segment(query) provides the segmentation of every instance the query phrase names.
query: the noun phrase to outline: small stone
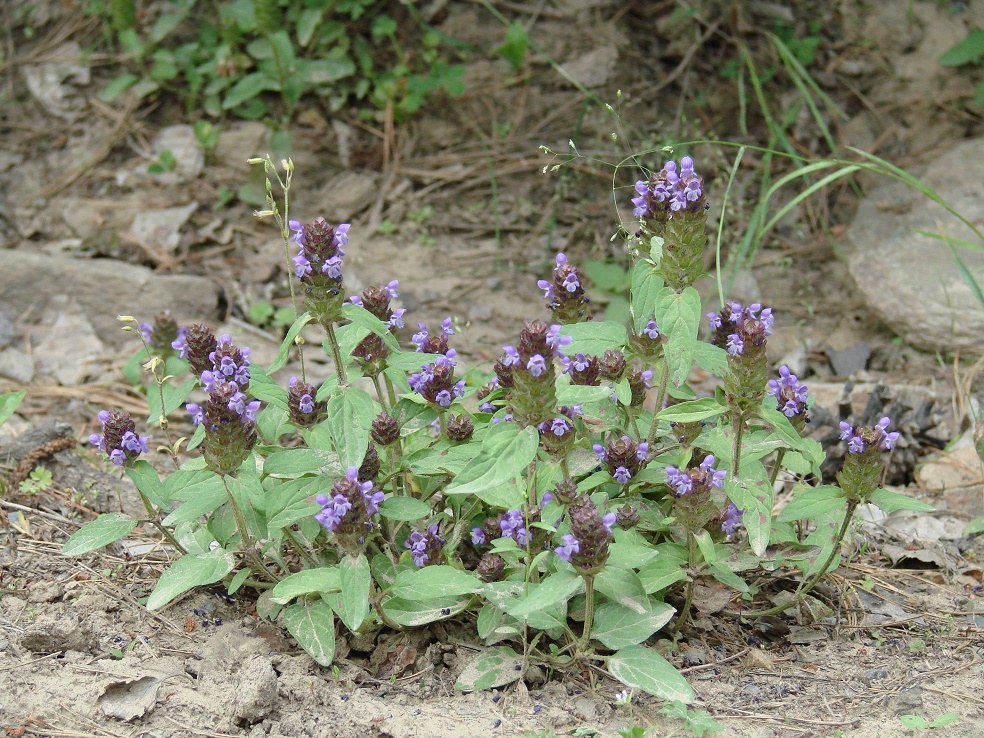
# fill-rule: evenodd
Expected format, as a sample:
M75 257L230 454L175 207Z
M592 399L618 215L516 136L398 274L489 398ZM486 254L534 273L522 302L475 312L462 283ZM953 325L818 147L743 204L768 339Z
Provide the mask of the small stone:
M0 377L12 380L21 384L28 384L34 376L35 368L34 360L31 356L11 347L0 352Z
M240 123L224 124L215 149L216 164L243 172L248 171L250 167L247 163L247 159L263 155L268 147L267 143L269 139L270 130L261 123L253 121L248 121Z
M166 127L159 132L153 141L153 151L158 156L165 151L169 151L174 158L175 165L173 171L165 173L175 175L180 179L188 180L196 178L203 171L204 165L204 153L195 135L193 126L183 124Z
M184 206L145 211L136 215L128 233L137 243L151 254L173 253L180 243L180 230L198 208L198 203L194 202Z
M261 656L256 656L245 662L242 666L239 679L233 694L233 714L235 719L254 723L266 717L273 709L277 696L277 676L269 659Z

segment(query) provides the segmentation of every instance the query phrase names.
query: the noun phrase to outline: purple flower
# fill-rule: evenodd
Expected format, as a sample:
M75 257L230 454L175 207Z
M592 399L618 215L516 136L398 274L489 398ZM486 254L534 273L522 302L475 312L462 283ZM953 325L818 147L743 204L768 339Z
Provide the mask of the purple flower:
M625 466L618 466L614 472L613 477L618 484L625 485L631 478L631 473Z
M743 512L736 506L734 502L729 502L728 506L725 512L721 528L723 533L729 536L734 535L742 521Z
M544 291L543 299L550 300L553 298L553 286L549 281L540 279L537 283L537 286Z
M443 319L442 326L442 332L445 337L449 337L456 334L452 326L452 319L450 317Z
M561 417L557 417L552 420L550 426L550 430L556 437L562 437L573 428L573 427L568 419Z
M309 261L302 252L293 257L293 261L295 265L295 274L299 280L305 276L312 273L313 269Z
M590 360L585 354L578 352L571 361L571 364L577 372L584 372L590 365Z
M572 555L580 552L580 546L579 542L575 536L571 534L565 534L562 538L564 544L554 549L556 553L563 561L570 562Z
M369 493L363 492L363 494L366 505L366 509L367 515L372 515L378 512L381 505L385 498L385 493L382 491L377 491Z
M648 460L648 454L649 444L644 441L638 444L636 452L636 456L639 462L644 462Z
M395 310L394 310L387 324L391 327L399 328L403 328L405 324L402 316L406 313L406 308L400 308Z
M204 413L202 408L200 405L193 403L187 403L185 407L187 411L192 415L192 421L195 426L201 424L204 420Z
M390 299L395 299L399 297L398 291L399 285L399 280L393 280L388 283L384 289ZM347 235L346 240L347 242Z
M767 384L766 393L777 400L777 408L785 415L790 418L805 413L808 400L808 391L806 385L800 383L795 375L791 374L787 366L782 366L779 371L781 376L778 380L774 379L769 380Z
M322 266L322 272L333 279L339 279L342 275L342 259L338 256L333 256L325 261Z
M693 491L693 481L688 473L682 472L672 465L666 467L667 480L668 484L673 488L674 494L681 496L685 495Z
M412 336L411 340L417 347L417 352L422 352L428 337L428 332L425 324L419 323L418 325L419 331Z
M603 445L599 444L595 444L591 447L596 454L599 461L602 462L606 461L607 457L606 449Z
M847 440L854 434L854 430L852 426L848 423L842 420L839 424L840 434L840 440Z
M487 538L482 528L480 527L474 527L471 532L471 540L473 545L481 545L487 543Z
M650 319L647 323L642 332L651 340L655 340L659 338L659 331L655 319Z
M744 342L741 336L737 333L733 333L728 335L726 349L728 353L733 356L739 356L743 354L744 350Z
M364 307L364 303L362 297L358 295L353 295L349 297L349 302L352 304L360 307Z
M613 512L608 512L610 513L606 513L602 519L602 526L609 535L613 535L612 526L616 523L617 519L617 514Z
M711 329L719 329L722 325L722 321L721 317L718 313L712 312L707 314L709 325Z
M314 411L315 405L314 400L310 394L306 393L301 395L299 405L301 412L308 414Z
M564 278L562 283L565 289L569 292L576 292L580 285L576 272L569 272Z
M526 367L531 374L535 377L539 377L546 371L547 367L546 362L541 354L535 354L529 360Z
M512 345L503 346L504 356L501 363L507 367L517 365L522 361L518 352Z

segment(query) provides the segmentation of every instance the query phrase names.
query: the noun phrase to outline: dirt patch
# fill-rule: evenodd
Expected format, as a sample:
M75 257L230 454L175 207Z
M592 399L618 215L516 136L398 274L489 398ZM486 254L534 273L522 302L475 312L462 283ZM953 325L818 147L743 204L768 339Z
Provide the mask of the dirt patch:
M851 144L909 168L981 132L980 111L963 104L976 81L968 71L940 68L935 59L971 26L984 26L983 8L971 3L957 14L935 2L825 5L818 19L813 4L728 6L706 2L682 25L663 3L569 0L532 7L503 3L562 72L537 55L520 76L494 57L468 61L465 96L423 112L391 133L306 100L290 135L299 178L291 213L352 221L351 292L398 277L410 321L435 325L450 314L457 321L459 354L468 365L486 364L517 335L523 319L546 316L536 284L562 249L573 259L626 263L622 239L611 240L617 212L627 220L629 189L639 169L611 167L636 150L638 165L659 167L662 146L696 138L752 142L813 156L827 151L827 140L789 80L767 87L773 109L794 115L783 142L770 141L768 123L739 93L730 69L741 48L749 49L761 71L782 72L764 33L788 21L796 39L818 38L811 74L832 102L820 113L840 150ZM475 736L596 730L606 736L639 723L660 736L682 727L645 694L616 705L617 684L598 672L550 674L531 666L517 684L501 691L460 695L451 686L477 647L470 618L403 635L382 631L340 642L335 668L320 668L279 628L257 618L254 600L200 589L156 615L139 605L166 564L166 554L149 532L113 551L71 560L59 556L60 542L93 512L132 505L126 487L62 449L43 463L77 471L39 493L5 495L0 556L0 725L9 735L298 736ZM147 175L161 133L183 116L176 107L109 106L96 100L92 71L67 39L90 40L94 26L77 11L56 4L34 19L36 38L26 40L16 14L6 21L17 44L3 65L8 101L0 115L0 243L6 248L64 258L129 262L161 273L205 276L224 293L220 312L254 340L258 357L279 345L280 331L243 322L255 302L288 303L282 242L241 200L221 205L226 192L257 183L242 162L269 147L269 133L256 123L226 124L216 152L162 177ZM891 569L886 545L913 545L869 529L860 534L852 563L831 576L818 601L831 609L753 627L727 615L698 616L676 640L656 644L689 677L703 708L736 737L851 734L863 738L904 733L898 715L961 715L945 735L977 736L984 726L980 694L983 618L979 543L952 539L912 569ZM844 385L831 356L865 343L870 353L854 380L936 387L940 406L955 405L938 440L959 436L973 392L968 369L942 367L936 358L899 345L859 299L841 257L839 240L872 179L864 175L784 217L733 284L730 296L772 305L778 317L771 353L776 363L798 361L811 384ZM45 304L1 316L0 343L30 396L10 429L60 419L85 438L99 406L116 405L146 414L145 398L119 381L119 341L106 339L76 386L60 386L45 367L42 338L71 305L44 313ZM748 150L730 191L723 241L738 243L760 192L762 151ZM472 4L451 2L439 20L442 31L477 46L503 33L494 20ZM717 204L722 201L735 150L706 144L693 147ZM937 490L928 499L965 519L980 500L979 477L971 473L960 500ZM572 140L580 157L553 174L538 146L568 154ZM769 595L791 586L779 571L754 582ZM599 316L616 296L597 287L590 294ZM164 231L173 207L188 224Z

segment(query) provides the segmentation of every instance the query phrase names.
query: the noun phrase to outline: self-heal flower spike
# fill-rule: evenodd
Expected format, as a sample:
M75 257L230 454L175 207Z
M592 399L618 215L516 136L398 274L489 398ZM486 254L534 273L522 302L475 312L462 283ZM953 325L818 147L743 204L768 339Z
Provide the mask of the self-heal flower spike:
M561 253L557 255L552 281L538 280L538 287L544 290L544 298L555 322L559 324L575 323L584 320L588 301L584 288L584 276L580 268L569 263L565 254Z
M259 401L248 401L235 382L215 383L203 410L195 413L196 406L186 408L196 417L200 416L205 427L205 438L203 446L203 454L207 467L217 474L226 475L237 470L249 454L256 442L255 417L260 405Z
M327 223L324 218L320 217L311 223L305 224L291 220L288 225L294 233L293 239L300 249L293 259L296 277L300 280L306 309L323 325L341 318L341 307L344 297L342 290L342 261L345 254L343 247L348 241L349 224L341 224L336 227Z
M455 399L463 397L465 384L464 380L454 381L454 368L456 364L453 359L457 352L450 348L444 356L440 356L431 364L426 364L422 366L420 371L411 375L408 379L409 387L427 400L443 408L449 407Z
M900 438L900 432L887 432L891 421L889 417L883 417L873 426L862 426L856 428L845 422L840 423L840 438L848 443L848 452L844 459L844 465L838 476L838 482L849 500L859 503L864 501L879 487L885 463L884 452L893 450Z
M412 560L417 567L422 567L426 565L439 563L441 551L446 541L439 535L439 528L437 522L428 526L426 533L414 529L404 543L404 547L410 551Z
M787 366L781 366L779 372L780 378L768 380L766 391L767 395L776 399L777 403L777 409L801 428L804 423L809 421L806 416L808 399L808 391L806 385L801 383L796 376L792 374Z
M149 436L137 436L134 422L128 412L116 410L101 410L97 416L102 425L102 435L92 433L89 438L89 443L108 455L113 464L117 466L131 466L140 454L149 452Z
M695 171L691 157L683 157L678 171L675 161L667 161L662 170L646 180L638 181L635 186L636 197L632 198L635 217L642 222L644 234L664 238L660 270L667 284L678 292L693 284L703 273L703 253L706 242L706 211L709 206L706 201L703 181Z
M620 438L612 440L605 446L594 444L593 449L598 457L599 461L603 463L616 482L623 485L628 484L648 462L649 454L649 444L645 441L638 443L634 442L629 436L621 436Z
M736 301L725 305L721 312L708 314L709 324L713 331L711 342L727 351L728 361L723 384L727 401L742 414L749 412L760 404L767 384L768 370L766 339L773 332L774 319L771 308L764 308L756 302L746 307Z
M667 483L674 497L673 512L684 526L693 533L704 528L719 513L713 498L715 494L723 497L722 490L727 474L725 470L714 469L716 458L708 453L696 467L680 469L674 466L666 466Z
M617 516L613 513L602 515L593 501L587 495L575 500L568 510L568 519L571 529L570 538L563 536L564 545L555 549L555 553L584 574L595 574L603 568L609 557L609 546L613 537L612 528Z
M562 335L560 324L549 325L539 320L526 322L517 345L504 347L504 355L497 361L495 369L501 386L509 388L508 398L511 414L522 426L538 425L555 417L556 397L555 383L556 377L554 358L565 364L568 360L563 350L571 341L571 337Z
M180 350L180 346L184 346L184 340L188 330L183 327L179 328L169 311L165 310L154 317L153 324L141 323L140 328L141 333L150 350L157 355L165 358ZM177 342L178 347L174 347Z
M383 492L374 489L374 484L370 481L359 482L359 470L355 467L349 467L345 477L338 479L333 483L329 495L317 495L316 502L322 509L314 517L328 532L332 533L342 549L353 555L361 553L365 547L367 535L376 528L373 519L385 497Z
M181 335L172 343L172 347L179 352L179 356L189 362L192 373L200 377L203 372L214 369L210 356L218 348L218 342L211 330L202 323L196 323L188 328L182 339Z
M288 416L291 422L298 427L307 428L316 425L326 410L326 405L324 401L319 402L315 400L317 392L314 386L302 381L296 377L291 377L289 383L287 404L288 408Z

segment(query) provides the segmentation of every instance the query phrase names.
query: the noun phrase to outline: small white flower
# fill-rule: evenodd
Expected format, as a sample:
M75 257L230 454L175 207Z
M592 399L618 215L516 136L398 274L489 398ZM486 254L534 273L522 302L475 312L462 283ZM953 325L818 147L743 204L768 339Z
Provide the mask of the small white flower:
M616 696L615 704L620 706L630 704L632 695L628 690L623 690L616 693L615 698Z

